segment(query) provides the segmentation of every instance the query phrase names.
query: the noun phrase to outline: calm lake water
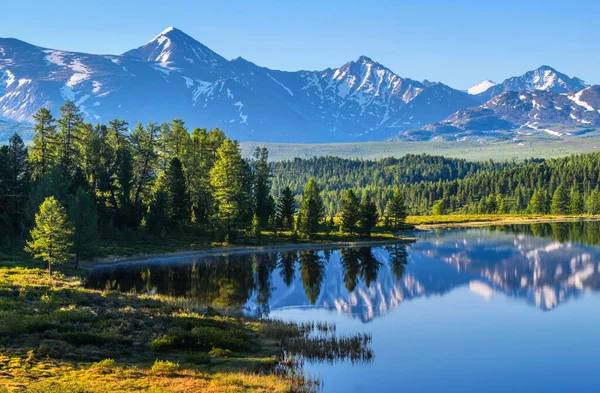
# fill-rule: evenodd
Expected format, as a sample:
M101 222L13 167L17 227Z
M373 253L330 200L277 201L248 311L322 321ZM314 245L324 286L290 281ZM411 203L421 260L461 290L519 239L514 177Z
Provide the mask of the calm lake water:
M93 287L168 294L196 299L200 303L217 307L244 307L248 313L298 321L324 321L336 323L338 334L371 333L374 359L368 363L339 362L306 364L305 371L322 378L326 392L600 392L600 223L596 222L585 223L521 225L474 229L456 229L419 233L417 243L336 250L306 250L282 253L160 259L93 269L87 283Z

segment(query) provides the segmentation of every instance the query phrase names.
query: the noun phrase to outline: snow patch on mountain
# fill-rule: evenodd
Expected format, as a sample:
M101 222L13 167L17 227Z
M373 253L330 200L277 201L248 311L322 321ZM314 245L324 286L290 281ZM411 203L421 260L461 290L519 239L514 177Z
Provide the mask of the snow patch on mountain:
M490 80L485 80L468 89L467 92L472 95L480 94L481 93L498 84Z

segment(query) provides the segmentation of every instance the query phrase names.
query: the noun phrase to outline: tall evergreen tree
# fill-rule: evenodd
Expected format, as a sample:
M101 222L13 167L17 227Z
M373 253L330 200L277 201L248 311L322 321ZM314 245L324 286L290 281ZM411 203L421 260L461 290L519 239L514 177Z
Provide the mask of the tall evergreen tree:
M300 232L305 234L310 237L311 237L318 231L320 222L323 217L323 204L318 185L315 180L311 178L307 183L304 189L303 197L298 216L298 228Z
M39 176L46 173L55 162L57 142L55 121L50 112L45 108L40 108L33 117L35 121L34 130L33 145L31 151L30 159L32 167L33 176L37 178Z
M80 129L83 122L83 117L77 106L71 101L66 101L60 108L61 116L58 120L58 135L57 133L58 145L57 154L58 164L69 174L74 174L76 165L80 163L81 158L80 151L81 153L82 133Z
M132 132L131 139L134 176L134 187L133 202L135 206L141 203L143 192L150 186L154 176L158 158L156 152L157 136L158 128L155 123L150 123L144 128L140 122Z
M294 229L295 202L294 196L290 187L285 187L282 192L278 200L277 209L277 213L278 225L281 229L292 230Z
M244 185L244 179L247 175L245 172L245 167L238 144L227 138L217 152L217 159L210 172L210 183L213 188L213 195L217 208L216 217L220 225L224 228L227 240L231 240L242 226L244 212L242 211L248 207L243 205L249 200Z
M344 195L342 200L341 211L341 227L343 231L351 233L351 234L356 233L358 224L360 217L360 205L358 199L355 194L352 190L347 190Z
M386 209L386 214L392 221L393 229L397 230L401 227L405 220L407 215L404 196L400 189L396 188L392 197L388 202Z
M593 189L586 199L586 210L588 214L597 215L595 214L600 214L600 191L597 190L599 189Z
M48 265L49 276L52 276L52 265L65 263L73 257L72 250L72 244L70 239L73 233L71 223L68 222L65 208L52 196L45 199L36 215L35 220L36 225L31 231L31 241L27 241L25 250L30 253L36 258L44 260Z
M565 189L561 184L556 189L553 195L551 205L551 210L550 210L552 214L567 214L569 211L569 200L568 195Z
M372 229L377 225L379 217L376 204L372 201L370 196L366 195L361 201L360 208L359 216L360 214L360 221L359 221L361 232L369 237L371 236Z
M529 209L531 213L538 214L545 214L549 213L549 209L550 203L548 194L545 189L536 189L533 193L529 203Z
M569 214L573 214L578 215L583 213L584 209L584 202L582 197L579 191L576 187L573 187L570 192Z
M168 195L168 210L172 220L177 223L190 222L190 215L188 209L188 196L186 183L181 162L177 157L173 157L169 163L166 173L166 188Z
M268 164L268 150L265 148L256 147L256 148L253 154L253 167L254 179L253 190L255 209L255 215L257 216L259 228L264 228L267 224L270 218L274 213L274 202L270 194L271 187L270 182L271 175Z

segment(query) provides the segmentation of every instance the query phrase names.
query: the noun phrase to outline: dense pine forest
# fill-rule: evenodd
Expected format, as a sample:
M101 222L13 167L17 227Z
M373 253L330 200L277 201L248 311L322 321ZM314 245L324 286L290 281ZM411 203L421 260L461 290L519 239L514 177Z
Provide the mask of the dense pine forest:
M466 213L501 214L505 213L562 214L600 214L600 192L598 186L600 171L600 153L590 153L549 160L531 159L520 162L505 162L501 163L490 161L475 163L463 160L423 155L408 155L399 159L386 159L375 161L329 157L302 159L271 163L274 194L278 194L283 187L291 186L293 192L298 193L307 178L314 178L323 188L322 195L327 214L335 214L340 211L345 191L351 189L358 195L368 194L374 201L382 214L386 214L386 209L398 187L405 199L408 214L417 215L455 213Z

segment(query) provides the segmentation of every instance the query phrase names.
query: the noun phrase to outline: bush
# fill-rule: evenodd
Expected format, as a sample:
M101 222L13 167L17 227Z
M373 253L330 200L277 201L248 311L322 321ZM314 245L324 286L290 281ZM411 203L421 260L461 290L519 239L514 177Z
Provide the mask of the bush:
M116 363L114 359L109 358L95 363L91 366L92 369L105 372L113 369L116 367Z
M163 360L156 360L153 365L152 368L152 372L159 374L171 374L176 372L180 370L180 365L167 360L161 361Z
M152 341L150 345L151 349L155 351L164 351L176 349L183 349L205 351L209 350L215 347L233 350L250 350L250 345L246 332L233 330L222 330L211 327L193 328L192 332L186 331L174 332Z
M232 353L231 350L218 348L212 348L210 352L208 353L211 357L220 358L225 358L230 357Z

